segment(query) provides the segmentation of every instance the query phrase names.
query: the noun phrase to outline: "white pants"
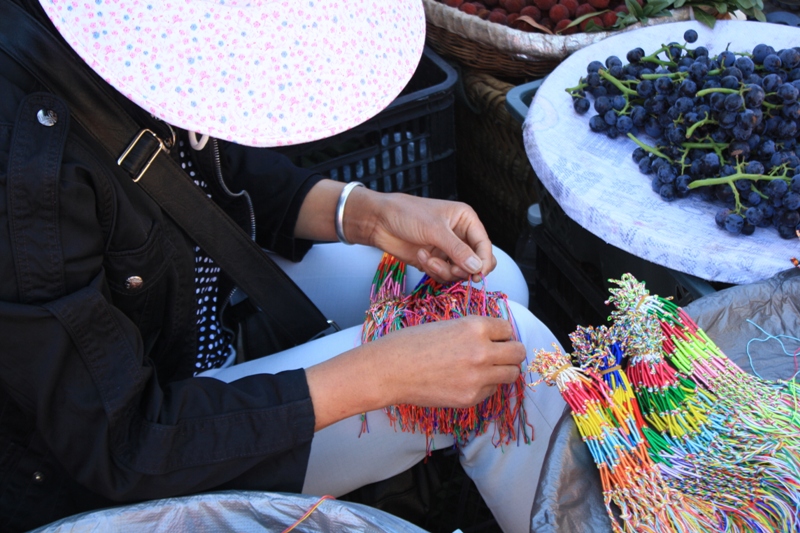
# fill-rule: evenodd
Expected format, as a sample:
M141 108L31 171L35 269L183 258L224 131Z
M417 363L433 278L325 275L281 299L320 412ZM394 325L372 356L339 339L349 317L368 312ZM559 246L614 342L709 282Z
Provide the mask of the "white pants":
M314 365L358 345L360 341L360 327L369 303L370 286L381 256L378 250L361 246L347 246L336 243L315 245L301 263L292 263L276 257L279 264L309 296L324 314L342 327L342 331L285 351L224 369L212 370L202 375L229 382L250 374L271 373ZM494 446L492 430L471 439L461 450L460 461L465 471L474 482L505 533L529 533L531 508L542 464L552 430L565 405L556 387L541 385L526 392L525 405L529 422L534 428L534 441L529 445L513 443L499 447ZM316 433L312 442L309 464L303 488L305 494L340 496L367 484L386 479L409 468L423 459L426 453L426 440L423 434L402 432L391 427L385 413L379 410L368 413L369 432L360 435L361 417L355 416L336 423ZM487 290L506 293L529 359L536 348L550 349L557 341L550 331L527 310L528 292L524 278L513 260L501 250L494 248L499 265L486 279ZM452 436L438 435L432 441L433 449L443 449L454 446ZM409 266L407 274L407 290L412 290L423 274Z

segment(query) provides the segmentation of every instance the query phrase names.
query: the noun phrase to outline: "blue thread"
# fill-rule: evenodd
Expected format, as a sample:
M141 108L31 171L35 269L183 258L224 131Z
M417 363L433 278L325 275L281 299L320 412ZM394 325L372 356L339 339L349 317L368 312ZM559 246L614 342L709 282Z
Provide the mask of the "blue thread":
M783 338L795 341L800 343L800 338L795 337L788 335L774 335L770 334L750 319L745 320L751 324L764 334L767 338L753 338L749 340L746 346L746 352L751 368L753 371L754 375L761 379L765 379L758 372L755 368L750 350L750 344L753 342L766 342L774 339L779 343L784 354L795 359L798 356L793 352L788 352L781 338ZM792 380L796 379L800 371L799 369L789 378Z

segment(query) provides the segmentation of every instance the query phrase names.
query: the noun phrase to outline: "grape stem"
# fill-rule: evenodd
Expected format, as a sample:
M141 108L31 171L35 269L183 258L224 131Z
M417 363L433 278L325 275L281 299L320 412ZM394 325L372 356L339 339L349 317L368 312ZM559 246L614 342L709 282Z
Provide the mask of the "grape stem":
M734 196L735 206L735 213L740 214L745 210L741 202L741 198L739 192L735 186L733 182L729 182L728 184L732 191Z
M647 56L642 57L639 61L639 63L647 62L650 63L654 63L663 66L676 66L676 63L670 60L666 61L658 58L657 55L663 52L668 52L669 46L661 45L663 46L651 54Z
M680 72L668 73L664 73L642 74L641 77L643 79L652 80L660 78L668 78L672 79L677 78L685 78L688 76L688 72L684 72L678 71Z
M583 79L582 77L580 82L577 86L565 89L566 92L572 96L580 96L580 91L588 87L588 84L583 82L584 78Z
M646 151L666 160L671 164L673 163L672 159L667 156L661 152L656 148L648 145L639 140L636 136L631 133L628 133L627 136L632 140L639 146Z
M768 199L768 195L765 194L761 192L758 188L751 184L751 191L756 193L757 194L763 199Z
M687 128L685 136L688 140L691 137L696 129L706 124L718 124L718 121L714 120L710 118L708 113L706 113L704 118Z
M616 78L611 75L606 69L601 69L597 72L599 72L600 76L606 79L620 90L623 94L628 95L634 95L638 96L637 91L630 88L624 85Z
M730 89L719 87L711 87L713 88L702 89L696 93L696 97L700 97L716 92L726 94L740 94L740 90L736 89Z
M784 175L778 175L772 176L760 174L749 174L737 171L736 173L726 176L702 179L691 182L688 186L689 189L694 189L699 187L726 184L733 185L734 182L740 179L748 179L754 181L764 180L769 181L780 179L782 179L788 182L789 181Z
M713 141L709 143L682 143L681 147L688 150L696 148L697 149L712 149L718 156L722 161L723 157L723 150L728 147L728 143L717 143Z

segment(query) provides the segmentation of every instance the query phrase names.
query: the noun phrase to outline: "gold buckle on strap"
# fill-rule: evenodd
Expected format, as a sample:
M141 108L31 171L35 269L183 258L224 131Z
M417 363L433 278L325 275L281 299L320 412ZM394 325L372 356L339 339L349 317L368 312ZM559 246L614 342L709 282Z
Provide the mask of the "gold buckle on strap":
M131 152L139 141L143 138L145 134L150 134L158 143L158 149L151 155L149 159L133 182L138 182L149 168L155 159L161 152L168 153L169 149L156 133L149 129L146 128L141 130L125 150L119 158L117 162L118 166L121 166L126 158Z

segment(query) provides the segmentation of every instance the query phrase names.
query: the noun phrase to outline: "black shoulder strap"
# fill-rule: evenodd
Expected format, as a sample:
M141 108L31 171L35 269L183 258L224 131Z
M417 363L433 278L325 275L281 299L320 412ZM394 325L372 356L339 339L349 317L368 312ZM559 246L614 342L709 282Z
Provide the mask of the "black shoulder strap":
M75 56L73 51L62 43L29 14L10 0L0 0L0 48L25 68L52 92L69 103L72 119L81 124L94 138L96 145L106 150L118 163L200 247L204 249L269 318L276 331L295 344L300 344L329 327L325 317L302 291L236 223L191 182L174 160L166 155L164 144L153 131L141 128L109 94L102 81Z

